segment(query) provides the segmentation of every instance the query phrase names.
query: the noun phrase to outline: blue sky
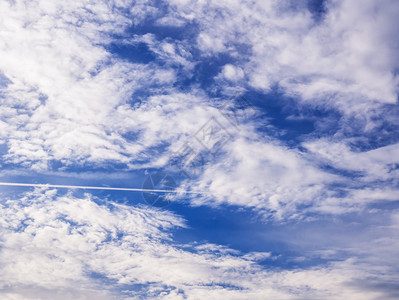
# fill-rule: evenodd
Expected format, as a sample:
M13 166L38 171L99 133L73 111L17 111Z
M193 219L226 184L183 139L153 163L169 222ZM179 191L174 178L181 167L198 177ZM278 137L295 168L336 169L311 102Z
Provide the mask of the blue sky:
M36 187L0 186L0 299L399 299L399 254L399 203L398 38L397 34L399 6L396 1L363 0L252 1L234 0L212 1L177 0L163 1L121 1L82 0L76 1L17 0L0 2L0 182L105 187L176 189L176 193L163 193Z

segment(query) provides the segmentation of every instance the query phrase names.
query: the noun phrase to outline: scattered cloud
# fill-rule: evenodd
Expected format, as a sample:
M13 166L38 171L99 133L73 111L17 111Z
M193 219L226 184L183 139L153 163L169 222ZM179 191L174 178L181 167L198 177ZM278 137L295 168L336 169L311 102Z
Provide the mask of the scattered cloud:
M260 299L266 296L274 298L295 299L299 297L311 297L331 299L346 297L353 299L374 299L385 294L377 290L364 292L350 282L366 280L366 274L359 276L355 261L351 260L306 270L268 270L256 262L270 259L271 253L250 253L243 255L238 251L214 244L187 245L174 243L169 230L186 226L183 219L171 213L144 207L131 207L97 199L87 193L82 199L71 195L57 196L57 190L36 190L18 199L2 197L1 206L1 242L0 263L2 267L1 294L9 299L47 299L57 294L62 300L74 295L84 299L113 299L119 296L135 299L144 298L178 299L187 297L194 299L207 295L216 298L223 296L229 299L247 298ZM112 283L109 288L104 288L103 283Z
M177 205L214 208L226 205L242 210L253 210L266 224L308 224L332 219L343 228L358 222L355 215L373 218L358 240L353 233L353 243L343 243L351 234L340 235L335 244L315 249L306 244L297 257L287 258L270 250L243 252L215 242L177 242L173 230L186 230L190 220L171 212L144 207L123 205L88 194L83 197L60 195L54 190L37 190L25 194L3 195L0 204L0 263L2 270L0 294L7 299L91 299L200 299L204 298L249 299L397 299L396 272L383 257L396 257L398 217L398 93L398 3L393 0L383 1L365 0L360 4L347 0L308 1L294 4L290 1L209 1L171 0L166 3L151 0L129 1L84 0L71 2L39 0L17 0L0 2L0 153L1 175L5 178L34 175L36 180L61 175L77 181L107 175L109 179L125 178L127 172L161 169L179 177L185 175L172 167L172 158L187 150L190 157L186 167L196 158L206 158L190 179L183 179L178 187L204 193L196 196L179 195ZM251 95L253 104L241 109L241 116L226 114L231 98L238 94ZM281 257L297 264L322 259L321 263L304 267L269 267ZM292 248L302 245L291 235ZM323 237L316 231L311 232L321 244Z

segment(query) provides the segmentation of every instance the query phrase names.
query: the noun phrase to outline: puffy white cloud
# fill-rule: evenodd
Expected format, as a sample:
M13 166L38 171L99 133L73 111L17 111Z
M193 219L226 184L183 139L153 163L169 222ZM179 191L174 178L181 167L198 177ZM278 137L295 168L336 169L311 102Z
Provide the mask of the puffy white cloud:
M230 64L228 64L223 67L222 73L225 78L232 81L237 81L243 78L244 74L241 68L238 67L238 68Z

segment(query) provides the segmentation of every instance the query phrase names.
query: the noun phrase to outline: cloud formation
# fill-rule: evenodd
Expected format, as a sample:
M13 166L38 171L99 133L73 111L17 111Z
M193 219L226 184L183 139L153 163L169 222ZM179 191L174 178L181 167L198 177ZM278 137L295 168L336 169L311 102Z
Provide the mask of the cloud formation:
M294 4L290 1L208 1L172 0L166 1L84 0L71 2L38 0L17 0L0 2L0 160L2 177L30 174L63 174L77 185L82 178L95 178L100 170L112 179L126 172L158 169L182 179L179 187L204 193L198 196L178 195L176 205L215 208L232 207L240 211L254 211L262 223L292 227L281 233L301 255L290 259L281 254L286 262L310 262L307 267L268 267L281 256L270 251L240 251L215 242L178 242L173 235L174 230L186 230L190 220L172 212L119 204L111 199L57 194L56 190L36 190L30 193L4 194L0 201L1 248L0 257L2 272L0 293L7 299L68 299L72 298L93 299L186 299L218 298L235 299L382 299L397 299L396 270L398 213L398 73L398 3L393 0L382 1L365 0L361 4L348 0L310 1ZM330 222L340 229L355 228L352 233L336 234L322 222ZM239 94L251 100L240 108L230 107L232 98L239 99ZM173 165L173 158L182 153L187 156L182 170ZM309 235L299 241L293 231L302 226ZM325 242L325 235L337 242L333 245ZM240 111L237 117L228 113L232 108ZM194 159L204 159L197 169ZM49 178L37 176L32 180L41 181ZM326 230L317 232L317 225Z
M313 297L325 299L337 299L344 297L355 299L374 299L385 294L377 289L365 292L351 282L356 281L363 282L374 272L366 273L353 259L306 270L268 270L258 262L273 259L270 253L255 252L242 255L239 251L212 244L178 244L173 241L169 230L186 227L183 219L171 213L143 207L131 207L97 199L88 194L83 197L75 197L69 194L57 197L57 191L37 189L24 195L20 199L2 197L1 213L1 244L0 263L2 267L1 294L8 299L49 299L56 295L61 299L75 296L82 299L139 299L143 297L153 299L195 299L205 297L236 299L262 299L266 296L271 298L296 299L304 297Z

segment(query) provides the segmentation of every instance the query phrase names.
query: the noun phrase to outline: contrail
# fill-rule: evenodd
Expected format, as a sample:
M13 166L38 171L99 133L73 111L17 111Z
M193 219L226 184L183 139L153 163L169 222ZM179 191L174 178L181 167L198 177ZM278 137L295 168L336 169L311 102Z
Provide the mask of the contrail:
M204 194L200 192L197 192L178 190L150 189L136 188L129 188L107 187L85 186L67 185L63 185L41 184L19 183L0 182L0 186L11 186L30 187L34 187L57 188L80 189L103 190L122 191L141 192L145 192L168 193L174 193L195 194Z

